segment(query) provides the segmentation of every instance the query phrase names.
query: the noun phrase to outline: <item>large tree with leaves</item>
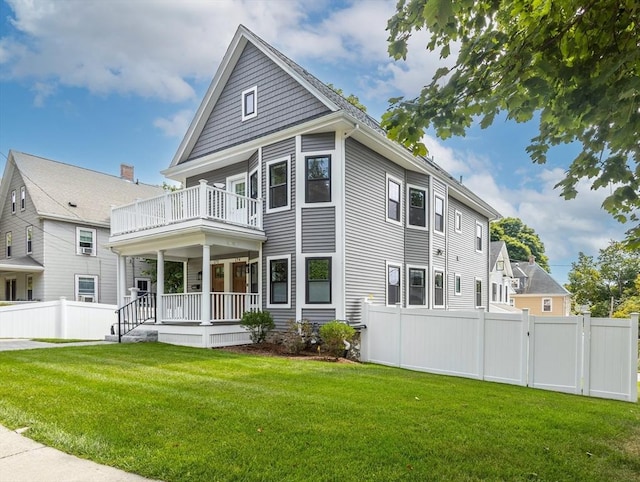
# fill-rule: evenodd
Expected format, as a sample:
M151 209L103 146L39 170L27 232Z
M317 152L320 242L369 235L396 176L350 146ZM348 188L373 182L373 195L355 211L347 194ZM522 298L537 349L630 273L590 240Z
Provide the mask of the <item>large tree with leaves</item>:
M522 222L519 218L507 217L499 220L491 224L490 228L492 241L505 241L508 254L511 261L527 261L530 256L534 256L538 265L549 272L550 268L548 262L548 258L545 253L545 248L543 243L533 229Z
M640 4L636 0L399 0L396 13L388 22L390 55L397 59L407 57L407 41L414 31L426 29L432 34L426 48L445 58L459 45L459 52L453 68L439 68L417 98L410 99L391 99L392 105L382 120L391 138L398 140L419 155L427 152L421 141L425 129L433 126L437 135L443 139L453 135L462 135L477 120L483 128L490 126L498 112L505 111L508 118L520 122L530 121L536 114L539 120L539 132L527 149L534 163L545 163L550 147L564 143L580 143L583 149L572 162L564 178L558 185L561 195L567 199L575 198L580 179L589 179L592 189L613 187L602 206L620 222L638 222L640 214L640 14ZM630 246L640 249L640 223L627 230L627 241Z

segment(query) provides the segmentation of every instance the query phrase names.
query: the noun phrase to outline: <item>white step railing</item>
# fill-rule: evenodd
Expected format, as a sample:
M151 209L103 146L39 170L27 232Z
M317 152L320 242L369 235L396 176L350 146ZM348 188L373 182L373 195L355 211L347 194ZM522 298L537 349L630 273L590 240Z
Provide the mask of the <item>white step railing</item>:
M207 185L205 181L201 181L200 185L172 192L168 191L163 195L148 199L140 200L128 205L112 208L111 217L111 236L144 230L199 218L222 221L262 230L262 200L243 196Z
M209 294L209 301L211 305L211 321L240 321L245 311L252 311L260 309L259 295L255 293L238 293L214 292ZM201 293L188 293L184 294L164 294L158 307L158 316L161 322L167 323L178 322L196 322L201 323L202 303L203 297Z

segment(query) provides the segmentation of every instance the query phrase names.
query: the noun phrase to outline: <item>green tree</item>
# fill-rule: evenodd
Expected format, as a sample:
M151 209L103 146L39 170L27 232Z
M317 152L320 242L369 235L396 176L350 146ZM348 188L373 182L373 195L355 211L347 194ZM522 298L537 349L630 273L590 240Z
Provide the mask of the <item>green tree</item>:
M165 293L182 293L184 290L184 270L182 262L165 261L164 265L165 285ZM150 277L152 283L157 283L157 260L153 259L146 259L146 261L148 268L142 272L145 275Z
M588 306L593 317L603 317L607 316L609 310L608 303L608 292L600 274L599 269L593 257L580 252L577 261L572 263L568 276L569 283L565 284L565 288L572 293L573 309L574 312L579 312L583 306Z
M499 220L491 224L490 228L492 241L505 241L510 260L515 261L527 261L532 254L536 259L536 263L548 272L550 272L549 261L545 253L545 249L544 245L534 230L523 223L519 218L507 217Z
M425 129L433 126L437 135L444 139L454 135L463 135L473 122L478 120L482 128L489 127L499 112L506 112L507 118L519 122L530 121L537 113L540 130L527 149L534 163L545 163L550 146L578 142L583 149L572 162L563 180L557 184L566 200L577 195L576 185L582 179L590 180L592 189L613 187L602 206L620 222L638 222L640 213L640 7L637 0L514 0L492 1L458 0L398 0L396 13L388 22L390 56L406 60L408 40L413 32L425 28L432 34L426 49L439 52L442 59L450 56L453 46L460 46L454 67L439 69L417 97L409 100L401 98L391 99L391 105L382 122L389 135L420 155L426 154L426 148L421 142ZM640 249L640 223L627 230L626 243Z
M613 318L629 318L632 313L640 313L640 272L635 281L635 289L636 295L631 295L624 299L620 304L617 309L613 314Z
M365 105L360 102L358 97L353 94L346 96L341 88L336 88L333 84L329 83L326 85L332 90L341 96L345 98L348 102L364 112L367 110Z

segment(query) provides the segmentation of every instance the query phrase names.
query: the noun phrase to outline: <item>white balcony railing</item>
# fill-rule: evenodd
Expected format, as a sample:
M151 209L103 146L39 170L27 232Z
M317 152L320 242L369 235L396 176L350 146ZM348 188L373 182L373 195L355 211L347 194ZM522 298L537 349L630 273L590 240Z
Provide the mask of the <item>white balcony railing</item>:
M237 293L215 292L209 294L211 320L206 321L240 321L245 312L259 309L259 295L255 293ZM158 307L158 316L161 322L169 323L174 322L202 322L201 309L203 297L202 293L188 293L184 294L164 294Z
M254 199L210 186L202 182L197 186L172 192L168 191L163 195L139 201L128 205L112 208L111 217L111 236L128 233L164 226L198 218L227 222L250 228L262 230L262 203L260 199Z

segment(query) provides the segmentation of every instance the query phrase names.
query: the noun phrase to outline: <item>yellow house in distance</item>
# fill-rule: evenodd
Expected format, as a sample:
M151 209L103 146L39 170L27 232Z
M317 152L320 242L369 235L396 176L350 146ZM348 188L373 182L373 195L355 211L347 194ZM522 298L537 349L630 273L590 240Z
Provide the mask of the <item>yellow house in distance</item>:
M516 308L529 310L530 314L535 315L558 316L569 316L571 311L571 293L552 278L550 274L540 267L535 261L535 257L531 256L528 261L511 262L513 274L512 287L516 293L510 296Z

